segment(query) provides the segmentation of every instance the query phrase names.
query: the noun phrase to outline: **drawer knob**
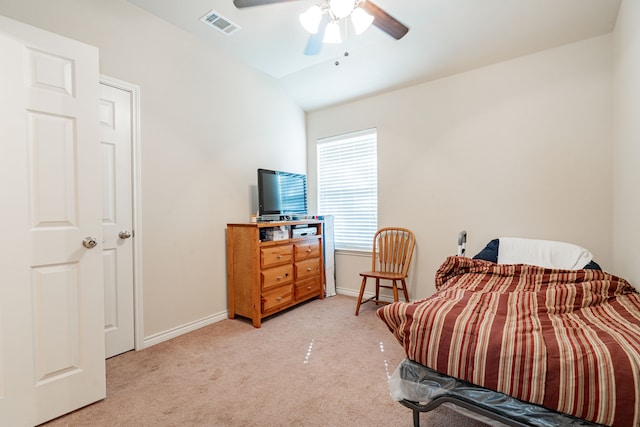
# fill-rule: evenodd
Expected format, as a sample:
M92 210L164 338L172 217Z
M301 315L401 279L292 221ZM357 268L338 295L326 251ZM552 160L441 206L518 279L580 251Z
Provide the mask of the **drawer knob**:
M310 290L313 288L311 286L307 286L307 289Z
M282 280L283 277L281 276L277 276L277 280Z
M277 259L282 259L282 255L280 254L278 254L277 257Z
M311 253L312 251L310 248L306 250L307 253Z
M312 271L312 269L313 268L309 267L308 266L307 271Z
M282 301L283 297L279 297L278 296L277 301Z

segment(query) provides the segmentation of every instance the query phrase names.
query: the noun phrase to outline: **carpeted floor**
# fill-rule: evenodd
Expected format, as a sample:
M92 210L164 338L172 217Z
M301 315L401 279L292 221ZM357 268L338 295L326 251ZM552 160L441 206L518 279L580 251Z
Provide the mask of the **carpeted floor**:
M412 426L412 412L391 399L386 381L403 357L402 349L381 321L375 317L376 306L371 303L363 305L359 317L354 316L355 298L340 295L322 300L314 300L265 320L260 329L255 329L247 319L226 320L138 352L133 351L107 360L107 399L50 422L46 426L381 426ZM446 408L441 408L421 416L421 425L428 427L481 427L485 424L464 417Z

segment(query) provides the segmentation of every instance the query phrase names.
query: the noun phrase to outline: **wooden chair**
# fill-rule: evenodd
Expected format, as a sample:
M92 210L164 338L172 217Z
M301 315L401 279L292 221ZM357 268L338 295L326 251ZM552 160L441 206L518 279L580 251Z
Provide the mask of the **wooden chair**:
M372 266L371 271L359 273L363 277L356 308L355 315L358 315L361 304L371 301L375 301L376 305L388 303L380 300L380 288L392 289L394 301L398 301L398 287L402 290L405 300L409 302L405 279L406 280L415 244L415 235L408 228L386 227L378 230L374 236L372 254ZM376 288L374 297L362 301L366 283L369 278L375 279ZM379 284L381 280L391 281L391 286Z

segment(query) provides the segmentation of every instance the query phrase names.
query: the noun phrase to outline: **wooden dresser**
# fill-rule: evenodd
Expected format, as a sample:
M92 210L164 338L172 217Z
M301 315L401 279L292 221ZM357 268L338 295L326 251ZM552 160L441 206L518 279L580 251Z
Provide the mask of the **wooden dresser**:
M259 328L263 318L314 297L324 299L324 269L322 239L322 221L318 220L300 221L244 223L227 225L228 316L232 319L237 315L252 319L253 326Z

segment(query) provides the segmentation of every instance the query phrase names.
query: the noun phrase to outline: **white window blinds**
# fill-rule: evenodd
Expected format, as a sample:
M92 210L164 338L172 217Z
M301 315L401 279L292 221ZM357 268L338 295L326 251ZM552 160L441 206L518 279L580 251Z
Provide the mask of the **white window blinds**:
M361 131L317 140L318 180L318 214L323 215L335 215L334 236L336 249L371 251L373 236L377 229L377 129Z

